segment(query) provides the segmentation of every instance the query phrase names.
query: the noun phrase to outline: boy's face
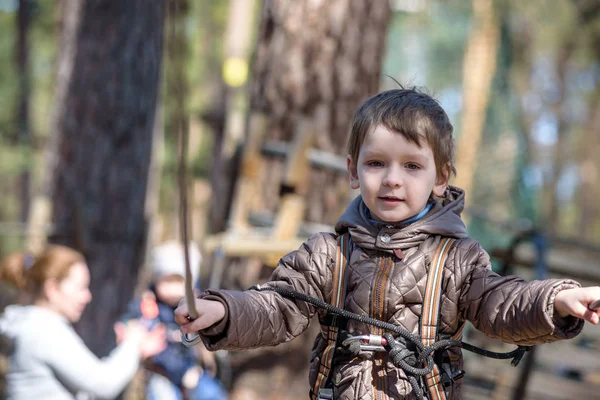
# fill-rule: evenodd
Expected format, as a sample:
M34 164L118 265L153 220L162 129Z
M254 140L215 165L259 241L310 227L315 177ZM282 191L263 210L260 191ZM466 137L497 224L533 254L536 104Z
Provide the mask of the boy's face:
M367 134L360 150L356 166L350 156L346 157L350 180L350 186L354 189L359 189L365 203L371 212L373 218L383 222L395 223L409 218L419 213L426 205L431 193L441 197L447 186L447 179L437 179L433 151L425 141L421 141L422 147L410 142L401 134L391 131L380 125Z
M185 296L185 281L183 277L173 275L161 278L155 284L155 292L158 300L170 306L176 306L181 298Z

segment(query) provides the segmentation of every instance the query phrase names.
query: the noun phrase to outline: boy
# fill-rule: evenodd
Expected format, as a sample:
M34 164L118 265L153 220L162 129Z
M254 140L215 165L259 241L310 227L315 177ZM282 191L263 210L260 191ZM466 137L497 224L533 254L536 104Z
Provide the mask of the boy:
M600 296L600 287L584 288L572 280L552 280L528 282L514 276L502 277L491 271L489 257L476 241L470 238L460 217L465 196L462 190L448 185L454 166L453 128L446 114L436 100L418 90L402 88L383 92L369 99L358 108L353 119L347 157L350 187L361 191L336 224L336 234L315 234L299 249L282 258L267 287L286 288L332 304L332 272L336 264L337 236L348 233L351 239L351 250L346 271L344 309L401 327L415 335L419 335L428 270L439 243L445 238L455 238L443 267L438 333L442 338L459 334L464 322L468 320L489 336L520 345L530 345L574 337L582 330L583 318L597 325L600 316L586 307ZM174 313L183 333L198 332L210 351L221 348L240 349L276 344L293 339L305 330L314 313L318 312L322 322L327 319L323 311L301 301L286 298L271 291L251 291L241 292L208 290L195 301L199 317L190 322L186 305L182 302ZM333 385L333 399L400 399L421 397L419 387L411 383L409 373L391 362L391 352L362 351L349 357L339 357L336 349L328 379ZM449 379L445 392L446 399L460 399L462 356L460 348L454 347L435 358L450 360ZM321 397L315 387L320 361L327 339L320 335L316 339L311 360L310 384L312 399ZM370 325L350 319L341 329L354 336L384 333ZM421 391L429 392L420 381Z
M178 327L174 320L174 310L179 300L185 293L185 270L183 246L176 241L168 241L152 249L150 261L152 272L152 284L142 295L140 299L135 299L129 304L127 314L121 319L125 321L141 318L149 325L164 324L167 330L167 344L166 349L149 360L146 367L152 372L148 379L147 398L165 400L173 399L208 400L223 400L228 398L217 381L212 378L209 371L203 371L199 364L195 350L182 345ZM194 281L198 280L198 270L201 260L201 254L196 244L192 242L190 246L190 260Z

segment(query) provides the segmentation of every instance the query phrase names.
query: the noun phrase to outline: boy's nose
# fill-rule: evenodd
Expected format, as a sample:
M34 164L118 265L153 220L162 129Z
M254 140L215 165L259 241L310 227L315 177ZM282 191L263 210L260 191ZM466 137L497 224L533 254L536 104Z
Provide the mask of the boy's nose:
M390 168L387 172L384 178L383 184L388 187L398 187L402 185L403 178L402 177L402 172L397 168Z

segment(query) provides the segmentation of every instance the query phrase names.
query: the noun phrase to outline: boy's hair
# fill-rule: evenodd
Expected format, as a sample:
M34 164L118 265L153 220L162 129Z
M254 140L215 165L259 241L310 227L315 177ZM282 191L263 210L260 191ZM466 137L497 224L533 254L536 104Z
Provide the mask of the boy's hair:
M394 132L401 134L409 141L421 146L423 138L431 148L433 153L438 177L450 178L450 174L456 174L454 163L454 152L453 127L446 113L436 99L416 88L402 88L384 91L370 98L358 107L353 117L348 145L348 152L355 167L356 165L361 147L367 134L380 125Z

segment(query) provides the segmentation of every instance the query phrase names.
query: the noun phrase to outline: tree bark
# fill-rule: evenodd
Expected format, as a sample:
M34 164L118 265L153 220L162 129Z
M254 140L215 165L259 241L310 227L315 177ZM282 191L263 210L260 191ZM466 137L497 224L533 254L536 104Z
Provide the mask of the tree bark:
M236 150L244 135L244 125L236 122L244 119L246 111L246 92L241 79L235 87L223 77L215 90L216 94L212 107L203 118L211 126L213 133L213 154L210 179L213 196L209 217L209 226L211 234L226 231L230 208L232 204L239 159L239 155ZM252 30L254 23L255 0L229 0L229 6L227 22L224 39L224 50L222 72L224 72L227 64L233 60L244 63L247 69L247 61L251 46Z
M560 48L556 63L556 71L557 79L555 83L557 88L557 100L550 106L557 119L557 140L554 146L554 153L552 159L552 171L550 179L543 189L544 197L548 200L545 216L545 228L549 234L555 234L559 231L561 213L559 199L557 193L559 189L558 184L562 174L568 162L569 145L568 141L568 137L570 126L565 106L567 99L567 85L566 81L569 64L574 52L576 35L570 35L564 38L564 43Z
M347 136L353 114L359 104L378 91L390 9L387 1L304 1L272 0L266 2L263 8L253 69L253 81L251 89L251 112L262 112L270 118L266 139L291 140L296 125L304 118L313 118L317 131L316 148L345 156ZM333 224L341 214L347 193L346 177L330 172L313 170L310 179L306 220ZM278 174L283 170L274 163L263 168L270 173L265 176L264 192L263 197L268 207L274 208L279 197ZM343 190L335 189L341 186Z
M75 248L83 252L90 268L93 299L77 328L89 347L99 356L105 356L112 346L112 325L132 296L143 257L147 226L144 210L161 65L165 6L163 0L90 0L83 2L68 0L65 5L66 20L77 21L78 29L70 30L75 37L64 37L63 46L67 46L73 53L63 51L61 57L72 60L72 68L68 84L61 107L55 115L55 125L60 133L56 138L58 150L53 182L53 220L55 231L50 241Z
M77 37L81 20L80 16L83 2L76 0L62 0L60 4L61 26L62 24L59 52L57 59L57 74L54 92L54 98L44 154L44 165L40 185L33 199L29 216L26 249L35 255L42 251L46 244L49 231L48 227L52 218L52 202L55 186L55 171L59 157L59 144L61 139L62 121L61 115L65 110L65 103L72 76L76 51Z
M600 213L600 207L596 200L600 191L598 180L598 173L600 169L600 162L596 153L600 145L600 89L597 88L594 93L590 96L587 121L583 122L585 135L580 141L579 149L581 162L580 167L580 175L581 181L578 198L579 214L578 222L575 233L585 239L593 241L600 226L597 218ZM600 59L600 30L592 28L600 15L600 3L592 0L576 0L575 3L580 26L585 28L584 33L588 38L589 47L592 58L596 60Z
M17 142L20 144L21 152L25 158L30 154L31 148L30 115L29 111L30 95L30 81L29 52L29 29L31 17L31 4L30 0L19 0L19 8L17 20L17 38L18 38L16 55L19 78L19 95L17 116L18 124L18 137ZM21 211L20 212L20 219L24 224L28 220L28 216L30 199L30 176L29 163L25 162L20 173L19 182Z
M579 214L578 223L574 230L580 238L593 241L596 236L598 223L598 216L600 213L600 208L597 201L599 192L598 179L598 173L600 169L600 163L597 156L597 151L600 146L600 89L596 91L590 102L589 113L589 117L585 124L585 131L589 139L582 139L579 151L581 155L580 173L581 182L578 190L579 194L577 202L579 207Z

